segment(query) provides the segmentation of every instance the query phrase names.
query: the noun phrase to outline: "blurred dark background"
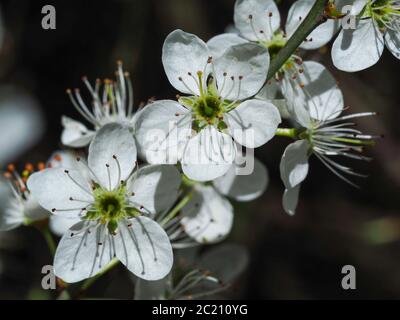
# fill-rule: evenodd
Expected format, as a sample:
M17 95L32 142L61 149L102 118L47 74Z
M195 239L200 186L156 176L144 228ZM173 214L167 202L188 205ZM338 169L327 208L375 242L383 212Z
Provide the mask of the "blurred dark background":
M305 58L324 62L337 78L351 112L379 111L379 116L358 121L361 130L374 134L384 134L385 138L365 152L375 159L370 163L352 163L358 170L369 174L369 178L356 181L362 187L358 190L340 180L314 158L311 161L311 171L302 188L299 209L294 217L287 216L280 207L283 188L278 172L280 157L289 140L278 138L257 150L256 154L269 168L270 184L266 193L257 201L247 204L236 204L234 229L228 241L244 244L249 250L251 259L248 268L227 296L233 298L268 299L360 299L400 298L400 162L399 89L400 62L386 50L380 62L370 69L354 74L340 73L332 67L329 47L314 52L306 54ZM39 144L16 161L20 166L27 162L46 161L51 152L60 147L61 115L67 115L77 119L81 119L70 103L65 88L84 87L80 80L85 74L93 81L97 78L113 77L117 59L123 60L125 69L131 73L135 95L135 105L150 98L174 98L176 93L167 80L161 64L161 47L167 34L177 28L196 34L205 40L223 31L233 20L233 0L125 0L103 1L38 1L8 0L0 3L6 33L0 58L0 80L2 84L13 84L23 88L37 98L45 114L47 125L46 132ZM34 229L22 227L15 231L0 234L0 299L46 298L49 294L40 289L41 267L52 262L41 235ZM91 288L91 294L96 297L132 298L133 288L124 268L118 268L100 280ZM41 8L48 3L56 7L57 30L42 30L41 25ZM342 266L355 265L357 273L357 289L345 291L341 288ZM283 20L291 1L281 1L280 6Z

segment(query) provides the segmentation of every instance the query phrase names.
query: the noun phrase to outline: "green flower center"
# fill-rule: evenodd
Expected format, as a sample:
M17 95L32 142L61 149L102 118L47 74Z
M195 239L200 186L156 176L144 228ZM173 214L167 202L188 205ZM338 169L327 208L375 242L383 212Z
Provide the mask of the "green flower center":
M126 186L123 185L111 191L98 187L93 191L94 201L93 205L89 208L85 219L90 220L100 220L100 223L107 224L110 231L113 235L116 231L118 223L121 219L135 217L139 215L139 211L129 204L127 197L127 193Z
M387 29L385 28L393 29L392 23L396 24L396 20L397 20L400 14L400 4L398 1L390 0L376 0L374 3L370 0L366 6L362 15L362 18L371 18L375 20L378 25L380 29ZM395 32L399 29L395 28Z

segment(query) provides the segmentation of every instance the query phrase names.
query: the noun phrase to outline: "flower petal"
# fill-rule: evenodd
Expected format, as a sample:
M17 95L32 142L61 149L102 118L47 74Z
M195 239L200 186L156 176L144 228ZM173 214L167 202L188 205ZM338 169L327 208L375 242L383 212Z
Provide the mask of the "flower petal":
M111 123L104 126L98 131L89 147L88 165L96 176L95 178L102 187L112 189L118 185L130 175L136 165L136 148L135 141L129 129L116 123Z
M232 227L233 221L233 208L229 201L218 194L212 187L207 186L197 186L196 191L190 201L182 210L184 216L181 221L181 223L186 233L195 240L200 243L214 243L223 240L229 233Z
M179 188L181 184L181 176L178 170L174 166L164 165L149 165L137 171L132 178L132 182L128 184L129 191L133 194L130 198L130 201L135 204L138 208L143 207L144 212L153 214L164 210L168 208L177 200Z
M190 94L200 95L199 87L196 83L197 73L199 71L203 72L203 79L206 80L210 70L209 65L207 62L211 55L205 42L196 36L178 29L170 33L165 40L162 52L162 61L167 76L171 84L179 91L183 93ZM191 77L188 73L192 73ZM183 81L178 80L182 78Z
M159 224L148 218L142 216L131 220L128 225L128 221L119 223L119 230L115 239L116 250L116 254L119 260L133 273L140 278L147 280L158 280L164 278L171 270L173 262L173 257L172 248L168 237L165 231L161 228Z
M140 115L137 120L135 134L141 155L145 158L148 163L171 163L180 158L179 151L179 144L186 142L188 136L191 132L191 115L189 111L177 102L170 100L159 100L147 106L142 110Z
M266 143L274 137L278 126L281 122L280 114L277 108L270 102L252 99L254 100L248 100L242 103L233 110L228 113L226 118L230 133L238 143L249 148L257 148Z
M385 35L385 42L387 47L394 56L398 59L400 59L400 34L398 31L388 30L387 31ZM400 23L398 22L397 22L398 24Z
M105 267L110 262L114 255L111 237L108 233L107 227L101 224L97 226L92 224L77 232L73 231L65 233L58 245L54 260L54 272L57 277L68 283L74 283L94 276ZM78 229L83 225L79 223L71 227Z
M236 45L227 49L222 56L214 61L215 70L217 82L220 91L220 95L224 98L232 101L245 99L253 96L258 93L265 83L269 66L269 55L268 50L261 46L251 43Z
M244 37L252 41L256 41L271 37L280 26L280 15L277 6L273 0L237 0L235 4L234 20L236 28L238 29ZM252 15L252 19L248 18ZM264 33L260 33L261 30Z
M223 176L214 180L213 184L219 192L237 201L251 201L259 197L266 189L268 182L268 173L266 168L259 160L254 158L254 168L251 174L247 175L238 175L236 171L237 166L232 166L232 168Z
M87 146L93 138L95 133L94 131L89 130L81 123L65 116L62 116L62 124L64 128L61 137L61 142L65 145L71 147L78 148Z
M338 30L338 22L332 19L328 19L327 21L321 24L315 29L311 33L307 38L307 40L302 43L300 47L307 50L311 50L319 48L327 44L333 37ZM293 3L289 11L285 29L290 38L294 33L309 13L315 2L315 0L298 0Z
M300 184L296 186L297 187L287 189L285 190L282 201L283 207L286 213L292 216L296 213L295 212L298 202L300 189Z
M336 118L340 115L344 108L344 102L343 95L335 79L327 69L322 64L312 61L305 61L303 64L303 71L294 82L303 85L293 85L293 94L299 96L294 98L287 94L288 92L284 90L289 104L291 99L298 99L298 102L305 103L305 107L308 111L311 117L318 120L327 120ZM299 107L295 101L293 108L297 108L296 112L299 114ZM294 81L289 78L284 81Z
M244 44L248 42L247 40L234 33L225 33L216 36L210 39L207 43L207 45L209 49L214 60L220 58L224 53L227 49L233 46L241 44Z
M360 20L356 29L354 30L350 29L342 30L332 46L332 59L336 68L343 71L354 72L366 69L377 63L381 56L384 48L384 41L383 36L373 19L368 19L364 20Z
M9 86L2 86L0 89L0 150L0 165L13 160L20 155L23 151L28 149L35 144L42 134L44 129L43 116L35 100L29 96Z
M66 173L64 169L58 168L48 169L32 174L27 181L28 188L33 196L42 207L53 213L68 217L76 217L83 211L81 210L93 201L93 198L91 194L91 186L87 180L79 171L71 170ZM73 202L70 198L75 199Z
M0 213L0 231L8 231L14 229L23 224L24 220L24 208L22 204L16 199L12 197L8 189L8 186L4 185L5 190L0 190L0 198L2 206ZM0 188L2 188L1 184Z
M184 151L182 162L182 170L190 179L198 181L209 181L221 176L229 170L235 158L236 152L236 147L232 139L229 135L217 131L214 127L209 126L201 130L201 132L189 140Z
M49 227L52 232L56 235L61 237L73 226L79 222L80 222L80 218L70 218L58 215L51 215L49 222Z
M287 189L293 188L300 184L303 180L304 181L308 173L309 168L308 159L309 146L307 141L303 140L299 140L295 142L290 144L285 150L281 160L280 167L281 178L284 184Z

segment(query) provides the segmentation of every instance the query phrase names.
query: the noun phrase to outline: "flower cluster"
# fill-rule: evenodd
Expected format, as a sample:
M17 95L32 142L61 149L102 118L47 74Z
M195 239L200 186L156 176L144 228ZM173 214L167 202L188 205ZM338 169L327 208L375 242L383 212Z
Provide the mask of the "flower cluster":
M263 194L268 184L268 172L264 164L253 156L253 149L262 147L278 135L294 139L284 150L280 165L280 173L285 189L283 193L283 208L290 216L295 213L299 200L300 186L308 174L312 155L319 159L329 170L348 183L355 185L349 176L364 176L338 161L338 157L360 160L370 160L362 153L364 146L373 145L378 136L368 135L354 128L353 119L377 115L371 111L354 114L347 113L342 92L332 74L321 63L303 59L304 52L324 47L339 33L332 47L333 64L340 70L355 71L365 69L378 61L384 45L399 59L400 53L400 3L394 0L329 1L317 26L306 35L298 48L270 75L271 62L279 57L283 48L287 48L318 0L298 0L291 7L283 29L277 4L272 0L236 0L234 16L235 32L220 34L205 42L195 35L179 30L172 31L165 40L162 52L162 62L169 82L179 93L176 100L155 100L134 111L133 91L129 76L119 61L115 80L97 80L93 86L85 76L83 81L91 97L90 104L84 101L79 89L67 91L72 104L89 126L65 116L62 120L63 130L61 140L66 149L55 152L46 163L35 166L28 164L20 175L14 165L9 165L0 188L0 196L5 204L0 214L0 230L9 230L21 225L37 225L42 230L48 219L52 233L61 237L54 255L54 274L66 283L75 283L101 274L119 261L135 276L137 299L177 299L218 294L244 269L247 254L242 247L234 246L220 247L185 265L183 274L176 275L173 268L186 254L186 249L219 242L228 236L234 223L234 207L231 201L242 202L254 200ZM350 4L357 23L356 30L341 29L340 22L344 15L334 16L332 6L338 9Z

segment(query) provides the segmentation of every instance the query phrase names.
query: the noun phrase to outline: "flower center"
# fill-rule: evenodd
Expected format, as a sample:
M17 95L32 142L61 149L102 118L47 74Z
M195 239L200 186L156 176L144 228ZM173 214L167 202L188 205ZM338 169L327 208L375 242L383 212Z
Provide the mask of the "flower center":
M94 202L84 219L91 220L100 220L101 223L108 224L109 229L112 234L116 232L118 220L119 221L124 218L136 217L140 212L128 203L126 185L120 185L122 186L110 191L97 186L93 192Z
M379 0L373 1L369 0L363 15L361 17L370 17L375 20L378 25L380 29L385 29L387 28L395 31L399 31L400 1L394 0Z

